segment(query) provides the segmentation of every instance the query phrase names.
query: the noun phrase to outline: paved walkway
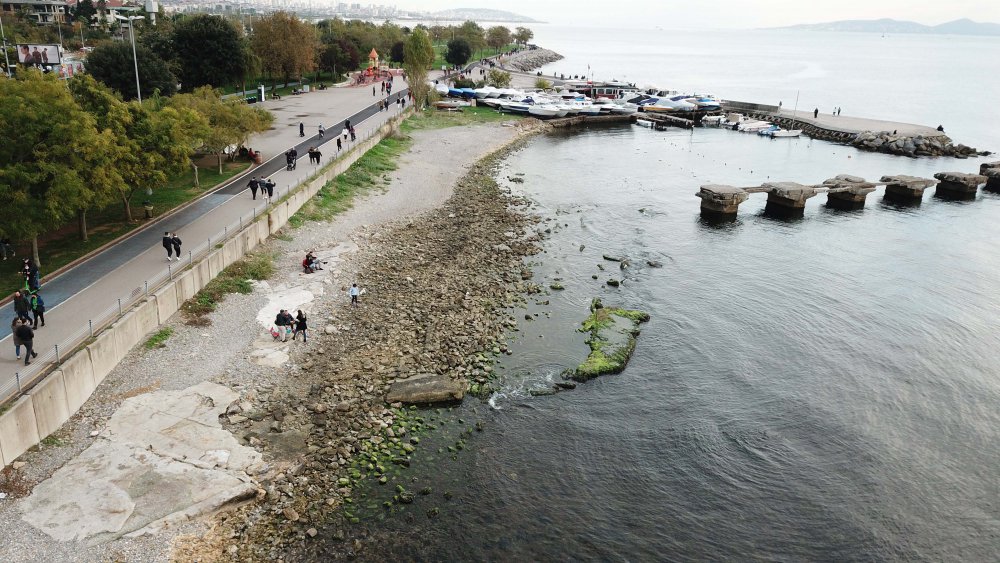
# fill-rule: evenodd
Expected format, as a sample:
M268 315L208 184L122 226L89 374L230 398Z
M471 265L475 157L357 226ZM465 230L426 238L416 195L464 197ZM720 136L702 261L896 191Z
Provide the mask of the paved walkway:
M867 131L879 132L884 131L897 131L899 135L933 137L945 135L932 127L921 125L849 116L836 116L821 112L814 119L812 111L795 111L781 109L775 115L797 119L798 121L832 131L851 133L855 134Z
M28 367L15 359L8 321L0 323L0 396L1 401L17 392L19 379L24 384L56 358L55 346L89 334L91 318L96 328L98 320L118 311L118 302L128 303L176 271L186 266L191 256L219 241L223 235L261 213L266 208L261 198L253 200L246 185L251 176L268 176L276 183L275 201L316 172L318 166L309 164L306 150L313 145L321 148L324 164L336 156L336 137L343 129L345 119L350 119L356 130L358 142L370 136L391 117L399 113L393 102L388 111L379 112L374 104L384 96L373 97L370 88L333 88L266 102L262 105L274 114L275 120L270 130L251 139L247 145L262 153L265 163L251 168L177 213L156 220L126 239L44 283L41 290L47 304L46 327L36 330L35 345L39 357ZM160 241L163 231L176 232L183 241L184 261L167 263ZM284 152L295 145L300 156L295 170L286 171ZM397 76L391 100L395 100L398 93L405 93L406 84ZM323 140L318 139L318 127L322 123L327 132ZM299 122L304 124L306 137L299 137ZM8 320L14 316L12 304L7 304ZM68 352L64 345L59 354ZM345 150L354 144L347 141Z

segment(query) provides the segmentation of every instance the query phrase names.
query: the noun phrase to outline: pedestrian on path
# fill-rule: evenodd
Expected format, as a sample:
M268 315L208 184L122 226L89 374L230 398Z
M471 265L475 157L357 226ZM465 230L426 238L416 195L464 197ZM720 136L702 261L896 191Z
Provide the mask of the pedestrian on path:
M818 118L818 108L815 108L814 111L814 118Z
M24 345L17 333L17 329L23 322L19 317L15 317L11 323L12 340L15 348L16 359L19 360L21 359L21 347Z
M30 304L28 300L21 291L15 291L13 301L16 317L24 321L29 321L29 314Z
M247 186L250 188L252 195L252 199L254 200L256 199L257 191L259 187L259 182L255 176L248 182Z
M340 137L338 137L336 143L338 155L341 152L342 148L342 142Z
M182 260L181 259L181 248L182 242L180 238L178 237L176 233L172 233L171 242L178 261Z
M7 237L2 237L4 238L0 238L0 252L4 261L8 260L8 255L15 258L16 254L11 244L11 240Z
M372 89L372 94L374 98L377 95L375 90L375 86L373 84Z
M304 123L302 122L300 122L299 127L299 131L300 137L304 137L305 136L304 129Z
M172 256L173 248L172 239L169 232L165 232L163 236L161 241L162 245L166 251L167 255L167 260L172 262L173 258Z
M273 197L275 184L271 179L267 179L266 185L267 199L268 204Z
M31 296L29 301L33 317L33 329L39 329L39 321L41 321L41 326L44 327L45 323L44 317L45 305L44 301L38 292L36 291Z
M360 291L356 283L353 283L351 288L349 289L349 293L351 300L351 306L356 307L360 304L358 300L360 293Z
M354 127L350 127L349 130L350 135L350 139L352 142L356 140L355 130Z
M318 126L318 130L319 138L324 138L325 134L325 130L324 126L321 124Z
M24 364L25 366L30 365L31 358L37 357L37 353L33 349L34 332L27 323L23 323L15 329L15 333L25 348L25 359Z
M306 343L307 341L307 318L305 313L301 309L297 311L295 324L295 328L293 334L293 342L299 333L303 333L303 342Z

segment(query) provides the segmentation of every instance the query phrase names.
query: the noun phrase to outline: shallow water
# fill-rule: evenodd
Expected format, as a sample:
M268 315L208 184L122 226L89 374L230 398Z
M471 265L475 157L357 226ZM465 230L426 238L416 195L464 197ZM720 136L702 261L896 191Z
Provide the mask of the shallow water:
M919 207L898 207L881 203L881 189L856 213L827 210L823 194L810 200L801 220L783 221L763 216L764 194L752 195L735 222L719 225L700 221L696 190L706 182L752 185L766 179L815 182L842 172L873 178L894 172L926 176L940 170L973 170L979 162L893 158L808 139L774 140L718 129L658 132L628 126L538 137L508 161L500 177L523 174L524 183L513 186L533 198L552 231L534 268L537 283L561 277L567 290L547 296L550 306L528 305L537 321L520 320L513 355L503 360L504 389L489 406L470 400L453 415L484 422L485 430L469 437L467 450L410 468L410 478L434 491L398 515L367 521L379 538L377 555L433 560L929 560L994 561L1000 541L998 406L1000 402L995 312L1000 304L1000 258L992 248L1000 197L982 192L973 202L937 200L929 189ZM547 385L587 355L582 335L576 332L591 298L652 313L628 369L551 397L530 397L527 390ZM634 266L623 274L603 253L628 255ZM626 280L619 289L604 285L609 276ZM646 259L664 263L662 268L646 267Z

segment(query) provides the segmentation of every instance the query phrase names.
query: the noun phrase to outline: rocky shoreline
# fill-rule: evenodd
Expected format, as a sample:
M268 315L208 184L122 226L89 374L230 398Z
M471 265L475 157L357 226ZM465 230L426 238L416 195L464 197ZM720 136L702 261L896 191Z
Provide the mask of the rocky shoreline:
M519 146L514 142L478 163L459 181L446 205L406 224L364 230L358 284L368 290L359 308L334 308L308 348L297 349L292 358L294 366L285 382L249 393L231 411L227 427L244 442L264 451L272 466L258 477L258 501L220 518L213 530L203 538L187 538L180 550L207 559L254 561L297 558L327 543L310 540L344 536L336 524L351 520L352 491L362 478L377 479L385 464L408 464L408 454L418 446L406 433L413 425L401 403L386 404L385 396L393 384L429 374L486 389L492 377L494 357L509 352L503 337L516 325L509 307L523 299L522 259L539 252L540 235L531 227L537 219L525 211L529 202L499 187L494 178L498 163ZM540 129L532 119L520 123L528 131Z
M537 48L520 51L503 61L504 67L514 70L524 72L532 71L547 64L563 59L563 56L551 50L542 48Z

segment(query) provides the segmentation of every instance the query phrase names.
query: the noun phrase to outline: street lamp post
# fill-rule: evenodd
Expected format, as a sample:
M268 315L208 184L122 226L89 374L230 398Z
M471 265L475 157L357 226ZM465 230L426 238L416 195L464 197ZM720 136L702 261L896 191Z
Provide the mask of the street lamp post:
M126 17L115 13L115 18L120 20L129 22L129 28L134 60L137 91L137 99L141 105L141 92L139 80L138 66L134 36L134 21L137 20L144 19L144 16L130 16Z

